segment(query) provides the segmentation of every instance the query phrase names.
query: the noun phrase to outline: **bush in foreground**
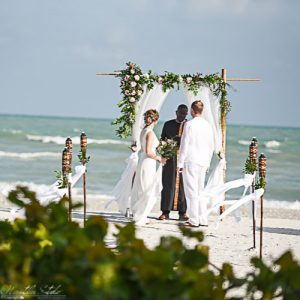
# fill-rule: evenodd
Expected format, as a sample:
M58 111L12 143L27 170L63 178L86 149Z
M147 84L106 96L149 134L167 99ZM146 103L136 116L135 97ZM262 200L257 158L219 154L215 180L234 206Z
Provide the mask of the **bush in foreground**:
M24 295L25 299L34 298L38 295L47 295L48 299L58 299L233 299L234 290L242 287L248 298L272 299L276 297L287 299L300 299L300 266L290 252L285 253L269 267L257 258L252 259L255 270L244 278L236 278L231 264L225 264L219 269L209 262L208 247L201 244L203 237L202 232L194 231L183 227L179 228L186 237L197 239L198 245L188 250L180 239L173 237L163 237L157 247L152 250L146 248L144 242L136 238L134 224L130 223L125 226L116 225L120 231L116 235L118 248L112 249L107 247L104 240L108 229L108 223L101 217L93 217L88 220L84 229L75 222L68 222L68 213L65 207L67 199L63 198L58 204L52 203L45 207L41 206L35 197L34 193L23 187L19 187L8 196L10 201L24 208L26 212L26 219L17 219L12 223L5 221L0 221L0 298L11 296ZM20 200L28 199L31 201L27 204Z

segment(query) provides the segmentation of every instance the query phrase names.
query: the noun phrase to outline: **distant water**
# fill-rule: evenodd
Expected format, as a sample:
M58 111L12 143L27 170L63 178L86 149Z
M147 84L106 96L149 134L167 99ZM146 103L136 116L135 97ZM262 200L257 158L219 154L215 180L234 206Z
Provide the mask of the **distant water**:
M77 156L79 149L79 137L81 132L85 131L88 137L89 145L88 151L92 161L88 164L88 193L93 194L109 194L118 180L125 166L125 160L130 153L129 146L129 140L120 140L115 135L115 129L111 124L111 120L95 119L49 117L17 116L0 115L0 187L17 182L24 182L32 184L52 184L55 180L54 171L61 169L61 153L66 137L71 136L73 140L74 163L78 162ZM253 126L228 126L227 133L227 180L237 179L243 176L242 171L245 160L248 154L248 145L252 137L256 136L259 142L259 153L264 152L267 157L267 189L266 198L271 205L300 208L300 128L259 127ZM229 193L229 197L237 197L242 190ZM161 132L162 122L156 129L158 134Z

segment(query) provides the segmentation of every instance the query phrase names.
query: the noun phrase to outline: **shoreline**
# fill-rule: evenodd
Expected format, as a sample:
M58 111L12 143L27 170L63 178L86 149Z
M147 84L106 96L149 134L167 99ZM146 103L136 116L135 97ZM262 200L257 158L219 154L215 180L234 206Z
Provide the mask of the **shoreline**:
M292 208L274 207L270 207L268 204L268 200L264 200L264 217L266 218L277 219L300 220L300 205L299 201L295 202L291 202L298 206L299 204L299 209ZM87 211L97 213L103 213L107 211L111 211L118 212L117 204L114 201L111 205L106 211L104 207L105 203L112 197L109 195L103 195L87 194ZM14 204L10 203L0 192L0 210L12 208ZM250 209L248 205L244 205L246 206L242 206L238 214L243 218L249 219L249 211ZM160 209L160 204L158 201L155 205L151 213L152 216L158 218L161 212ZM72 203L81 203L83 206L83 195L77 194L73 196ZM257 220L260 216L260 203L257 203ZM211 216L216 216L218 213L212 213ZM290 202L285 201L286 204ZM274 201L273 199L269 201ZM279 202L281 201L275 200ZM174 212L176 216L176 212ZM299 227L300 229L300 222Z

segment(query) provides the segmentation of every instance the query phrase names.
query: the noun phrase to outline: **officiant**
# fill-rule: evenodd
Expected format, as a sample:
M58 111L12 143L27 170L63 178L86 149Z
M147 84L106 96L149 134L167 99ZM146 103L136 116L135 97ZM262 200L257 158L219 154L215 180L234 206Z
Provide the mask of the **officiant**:
M161 195L161 209L162 213L158 220L165 220L169 219L169 215L170 211L178 211L180 221L187 221L188 219L186 212L187 207L183 184L182 174L177 173L177 158L180 150L177 151L177 156L172 159L168 159L166 163L163 168L162 179L162 183L163 187ZM176 119L170 120L164 124L161 136L161 140L169 139L173 139L177 140L179 149L181 136L183 131L184 125L186 121L186 117L188 113L188 107L183 104L178 106L176 113Z

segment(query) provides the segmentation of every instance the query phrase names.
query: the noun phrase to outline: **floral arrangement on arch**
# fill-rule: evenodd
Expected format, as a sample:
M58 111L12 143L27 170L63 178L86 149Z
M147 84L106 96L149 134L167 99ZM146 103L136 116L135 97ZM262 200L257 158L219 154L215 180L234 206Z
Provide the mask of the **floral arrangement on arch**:
M163 75L153 74L151 70L144 74L139 66L131 62L128 62L125 69L120 71L120 73L115 76L120 78L120 83L121 93L123 96L122 100L118 103L118 106L121 110L121 116L111 123L118 126L116 130L117 136L121 138L126 138L131 135L132 126L135 122L136 110L135 112L136 104L140 99L144 92L145 87L150 90L154 87L154 83L158 83L162 85L162 90L165 92L170 89L179 88L181 84L186 85L189 91L191 91L196 95L201 86L208 86L214 95L220 97L220 102L221 112L226 114L230 111L231 107L230 103L227 97L226 87L229 86L223 79L223 78L216 73L203 76L201 73L180 75L170 72L165 71Z

